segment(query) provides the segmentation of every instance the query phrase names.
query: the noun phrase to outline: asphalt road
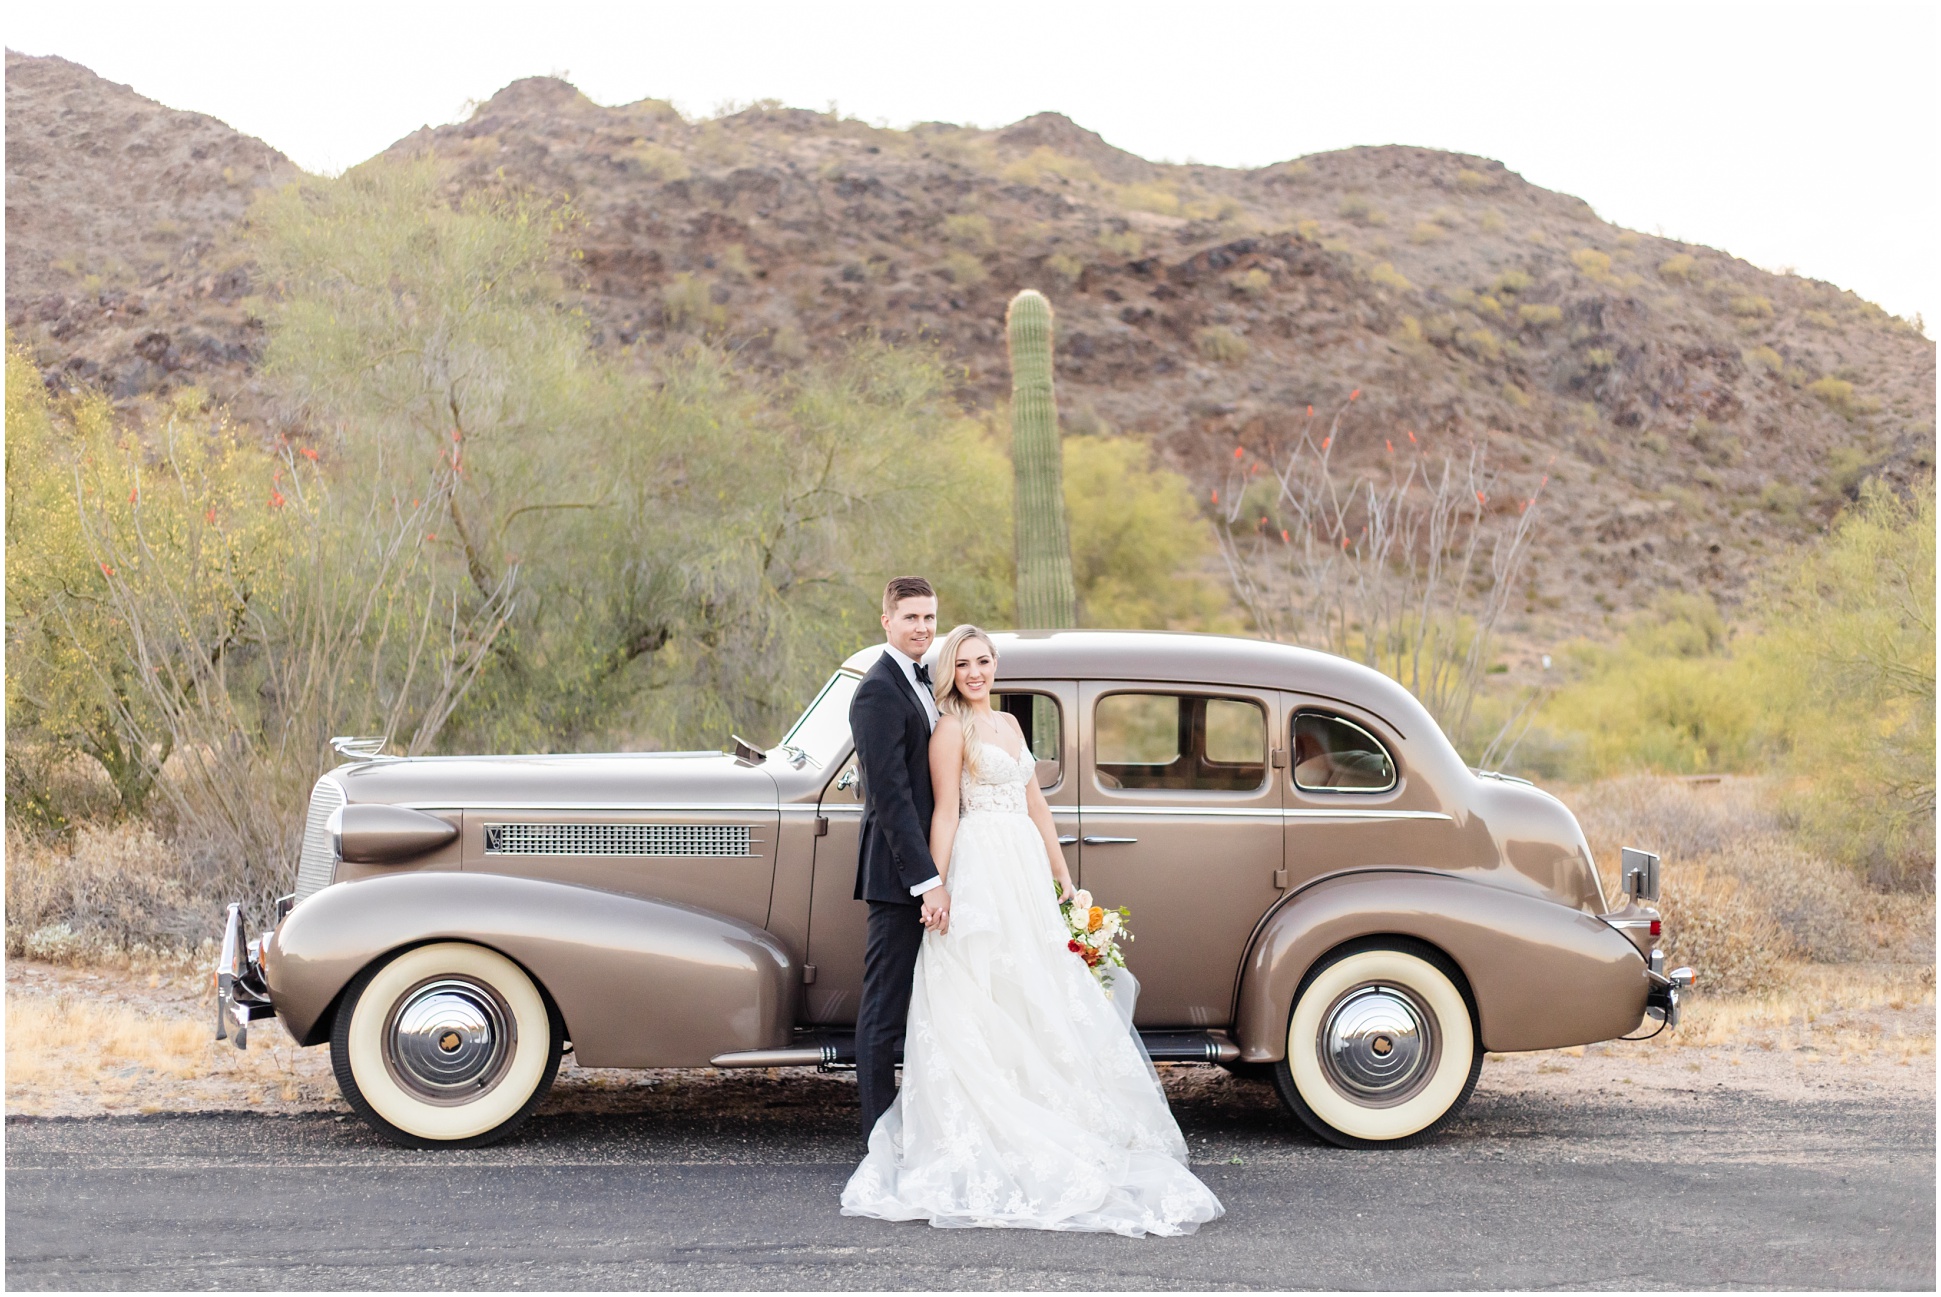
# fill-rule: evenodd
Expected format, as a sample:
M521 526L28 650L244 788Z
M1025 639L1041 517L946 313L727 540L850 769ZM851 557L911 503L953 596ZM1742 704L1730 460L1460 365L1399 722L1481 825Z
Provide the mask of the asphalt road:
M860 1150L844 1083L752 1077L642 1094L628 1111L556 1112L538 1117L514 1143L437 1155L392 1149L348 1117L224 1115L7 1122L6 1282L9 1289L296 1288L1078 1288L1935 1288L1935 1110L1916 1100L1781 1102L1722 1089L1682 1091L1644 1106L1615 1091L1581 1098L1479 1094L1458 1125L1431 1147L1384 1153L1335 1151L1297 1132L1260 1087L1227 1081L1175 1102L1200 1172L1229 1210L1194 1237L1162 1240L990 1230L946 1231L841 1217L836 1198Z

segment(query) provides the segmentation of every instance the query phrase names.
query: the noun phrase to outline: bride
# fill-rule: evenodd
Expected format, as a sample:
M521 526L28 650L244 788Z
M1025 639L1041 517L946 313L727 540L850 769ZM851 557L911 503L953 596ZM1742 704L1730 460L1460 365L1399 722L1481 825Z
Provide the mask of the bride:
M1190 1233L1225 1209L1187 1167L1187 1150L1147 1055L1130 1025L1136 982L1119 969L1110 999L1082 960L1072 954L1051 883L1067 898L1074 889L1023 733L1014 719L990 706L997 652L984 632L967 624L952 630L942 645L935 693L941 717L929 745L936 804L929 846L953 900L947 918L923 935L908 1015L902 1088L869 1137L867 1155L843 1190L842 1213L893 1220L927 1219L936 1227L1008 1227L1166 1235Z

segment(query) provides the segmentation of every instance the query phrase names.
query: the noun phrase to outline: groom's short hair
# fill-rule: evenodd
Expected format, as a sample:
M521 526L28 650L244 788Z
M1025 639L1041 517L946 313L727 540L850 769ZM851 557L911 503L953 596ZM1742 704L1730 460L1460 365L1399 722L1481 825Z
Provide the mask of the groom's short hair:
M882 610L885 615L890 614L901 601L909 598L936 597L934 588L925 578L918 576L900 576L890 580L884 589Z

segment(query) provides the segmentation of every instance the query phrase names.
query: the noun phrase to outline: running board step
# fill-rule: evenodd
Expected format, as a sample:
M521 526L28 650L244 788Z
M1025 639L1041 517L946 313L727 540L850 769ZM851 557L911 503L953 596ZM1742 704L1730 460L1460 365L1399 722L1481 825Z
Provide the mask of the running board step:
M856 1059L853 1033L831 1032L812 1035L787 1047L726 1053L712 1057L711 1064L720 1068L818 1067L823 1069L855 1067ZM1223 1031L1141 1031L1141 1039L1154 1063L1227 1063L1239 1060L1240 1050ZM900 1063L903 1051L897 1049L896 1058Z

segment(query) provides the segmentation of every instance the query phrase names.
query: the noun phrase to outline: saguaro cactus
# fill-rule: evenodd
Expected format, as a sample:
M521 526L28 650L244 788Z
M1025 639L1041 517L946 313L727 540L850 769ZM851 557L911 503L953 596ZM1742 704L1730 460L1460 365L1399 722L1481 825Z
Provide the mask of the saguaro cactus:
M1052 343L1053 313L1047 298L1029 288L1015 295L1007 311L1007 341L1013 377L1011 414L1016 495L1015 504L1017 625L1035 628L1069 628L1075 624L1075 591L1062 485L1062 450L1053 389Z

